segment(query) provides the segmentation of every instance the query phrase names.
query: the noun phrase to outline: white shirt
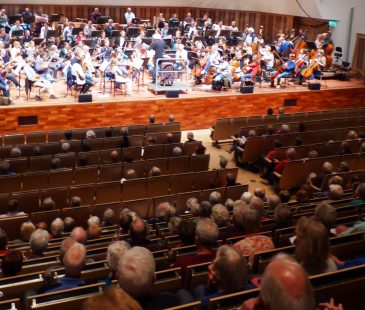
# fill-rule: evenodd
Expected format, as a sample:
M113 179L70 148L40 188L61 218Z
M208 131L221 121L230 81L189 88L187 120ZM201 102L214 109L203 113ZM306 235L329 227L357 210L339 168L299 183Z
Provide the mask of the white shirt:
M82 67L79 63L74 63L72 66L72 76L73 74L76 78L76 83L79 85L84 85L86 83L85 74Z
M24 70L26 75L28 79L28 80L33 82L36 81L36 73L34 69L29 65L27 65L29 64L25 65Z
M44 25L41 29L40 33L39 38L46 38L46 30ZM50 30L54 30L49 26L47 30L47 32Z
M125 19L127 23L131 23L134 18L135 18L135 14L132 12L126 12L125 15Z
M176 54L176 58L182 58L185 62L188 58L188 54L186 50L184 49L182 50L177 50Z
M268 67L269 67L273 68L274 64L274 57L273 53L269 52L268 52L263 56L263 60L265 60Z

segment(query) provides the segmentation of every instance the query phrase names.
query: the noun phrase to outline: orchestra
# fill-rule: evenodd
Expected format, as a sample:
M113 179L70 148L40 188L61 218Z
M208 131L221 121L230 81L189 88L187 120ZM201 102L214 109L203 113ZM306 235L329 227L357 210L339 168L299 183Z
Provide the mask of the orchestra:
M103 16L97 7L84 22L70 20L58 13L56 19L39 12L32 13L27 7L16 20L11 25L5 10L0 10L0 93L5 97L11 96L12 85L19 90L33 85L48 93L51 99L56 98L54 83L61 80L66 80L65 86L77 89L82 93L89 93L97 83L104 83L105 88L105 80L114 80L116 88L125 83L127 95L132 95L134 82L147 70L154 83L160 65L156 60L160 58L169 58L173 64L176 80L181 80L185 71L188 78L198 84L204 83L216 90L229 89L235 82L244 83L248 80L268 83L267 87L280 87L281 79L291 77L297 79L299 84L312 79L323 71L331 66L334 46L330 33L318 34L314 42L309 42L304 30L292 29L286 34L279 30L274 42L265 39L262 25L257 33L249 24L241 30L234 19L229 25L224 25L223 21L213 21L207 14L200 18L193 18L190 12L180 20L175 12L168 18L161 13L151 21L136 17L131 8L127 8L122 23L117 23L109 16ZM36 100L41 100L40 96L36 96ZM32 16L34 21L28 22Z

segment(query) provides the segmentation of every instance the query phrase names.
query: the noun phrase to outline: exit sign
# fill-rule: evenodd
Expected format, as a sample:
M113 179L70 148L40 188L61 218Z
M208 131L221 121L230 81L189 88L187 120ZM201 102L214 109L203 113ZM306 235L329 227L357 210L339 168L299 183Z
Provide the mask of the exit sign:
M336 27L337 23L338 22L334 20L330 20L329 22L329 26L332 27Z

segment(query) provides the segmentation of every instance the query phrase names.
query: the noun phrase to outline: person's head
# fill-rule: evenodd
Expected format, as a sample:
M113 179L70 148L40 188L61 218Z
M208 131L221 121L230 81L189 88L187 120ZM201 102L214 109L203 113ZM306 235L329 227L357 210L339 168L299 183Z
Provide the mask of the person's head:
M213 191L210 195L209 198L209 202L213 205L221 203L222 199L222 197L221 193L217 191Z
M101 228L99 224L95 223L90 223L87 229L87 236L88 240L96 239L100 238L101 234Z
M54 210L56 206L55 203L51 197L48 197L44 199L42 203L42 209L43 211L47 211Z
M331 200L337 200L341 199L342 196L344 192L342 186L337 184L331 184L330 186L329 184L328 197Z
M193 245L195 242L195 235L196 225L195 221L184 219L180 222L180 223L178 227L178 235L179 235L183 245Z
M269 210L275 210L275 208L281 204L281 201L279 196L275 194L274 194L267 196L267 205Z
M183 155L183 151L182 151L181 147L177 146L175 147L174 147L172 151L172 155L175 157L181 156Z
M33 156L40 156L42 155L42 151L40 147L41 146L36 146L33 148L32 155Z
M176 209L168 202L163 202L159 204L158 203L155 214L156 218L161 219L167 222L168 222L173 215L174 217L176 213Z
M242 230L243 228L243 222L244 214L246 210L248 207L247 203L241 200L238 200L234 202L233 209L233 222L236 226L241 228Z
M10 199L8 203L8 212L10 213L14 213L18 212L18 201L14 199Z
M91 216L87 221L88 225L90 226L92 224L96 224L100 225L100 218L97 216Z
M174 122L175 120L174 115L172 114L170 114L168 118L169 122Z
M230 216L227 208L222 204L215 204L212 209L212 214L211 216L212 218L219 227L224 227L228 225L229 224Z
M360 183L356 189L355 194L356 197L361 200L365 200L365 183Z
M77 242L75 242L66 252L63 259L63 264L65 268L65 274L67 277L74 278L80 278L81 276L81 272L83 269L85 265L86 257L86 250L84 245Z
M296 194L296 199L298 203L305 203L309 202L309 201L311 197L310 198L310 193L305 189L300 189Z
M50 164L50 168L53 169L59 169L61 167L61 163L60 158L52 158Z
M31 236L36 229L35 225L31 222L23 222L20 228L20 232L21 240L26 241L24 242L29 242Z
M73 196L72 198L71 196L70 203L70 207L80 207L82 203L81 198L77 196Z
M8 242L8 237L6 231L0 228L0 249L6 249Z
M243 216L242 221L243 228L246 234L257 233L260 231L260 216L257 210L249 207L250 208L244 208Z
M351 130L347 133L347 139L350 140L354 139L358 139L358 134L355 132L357 131Z
M9 250L7 254L3 257L1 262L1 266L3 277L9 277L17 275L22 269L23 261L23 256L21 252L17 250Z
M64 223L61 218L57 218L51 223L50 230L53 236L54 237L56 238L61 237L64 230Z
M336 209L331 205L327 203L323 202L318 205L317 205L315 209L314 216L329 230L335 225L337 214Z
M313 218L305 217L301 217L297 223L296 228L296 236L295 257L309 274L314 274L319 273L326 268L326 263L329 256L330 243L329 242L329 236L326 227L319 221Z
M90 131L89 129L86 133L86 139L94 139L96 138L96 134L95 131L90 129Z
M249 192L247 191L245 192L241 195L240 200L244 201L247 204L249 204L251 201L253 197L253 195Z
M49 237L48 231L40 229L36 229L32 234L29 241L31 250L33 254L38 255L43 255L43 252L47 249L48 245Z
M5 175L9 174L10 168L10 164L8 160L4 160L0 161L0 175Z
M365 142L362 142L361 146L360 147L360 153L365 153Z
M119 286L124 289L127 293L136 298L141 297L150 293L155 277L154 273L156 268L154 259L152 253L148 249L141 247L136 246L127 251L123 256L120 261L118 270L119 276Z
M65 254L71 247L73 245L76 243L72 238L69 237L62 240L60 247L60 260L62 264L63 260Z
M139 176L137 176L137 172L133 169L128 169L125 174L125 179L128 180L135 179Z
M235 175L232 173L227 173L226 176L226 180L227 186L235 186L237 184Z
M242 290L247 283L248 279L248 271L247 262L241 253L232 247L227 245L223 245L218 248L217 252L216 257L211 265L210 265L208 270L210 279L217 285L220 291L227 293L236 292Z
M289 160L294 160L295 158L296 152L295 154L295 149L293 148L289 148L286 152L286 158Z
M156 167L158 166L153 166L149 172L149 177L159 176L161 175L161 171L160 168Z
M328 184L329 186L333 184L341 185L342 187L343 183L343 179L342 177L338 175L336 175L332 176L328 181Z
M115 274L118 270L119 261L123 256L131 247L126 241L118 241L111 243L108 247L106 260L109 267L113 274Z
M211 216L212 208L212 203L211 205L210 201L203 201L200 205L200 217L209 217Z
M124 210L120 212L119 222L120 226L122 229L124 233L128 233L130 228L131 222L132 224L133 219L132 215L128 212L124 212Z
M21 152L20 148L16 147L13 147L10 152L10 157L13 158L20 158L22 156L22 152Z
M199 202L196 197L192 197L188 199L186 203L187 209L191 212L194 217L200 216L200 206Z
M150 115L149 118L149 123L151 124L155 123L155 116L154 115Z
M274 211L274 215L275 227L277 229L282 228L289 227L293 225L293 215L291 209L287 206L283 205L279 205Z
M226 207L228 211L233 211L234 204L234 200L230 198L228 198L225 202L225 207Z
M278 110L278 114L280 115L284 115L285 113L285 108L283 107L279 107Z
M70 217L66 217L65 219L64 217L64 232L68 232L67 233L72 231L75 227L76 226L75 221L74 219Z
M70 143L66 142L65 142L63 143L62 143L61 147L61 151L64 153L68 153L70 150Z
M217 224L210 218L201 218L197 223L195 232L196 240L197 245L200 246L211 248L215 245L218 239L219 234L219 230Z
M139 218L137 218L133 220L130 226L129 232L131 240L135 242L138 241L144 240L147 238L148 232L148 226L146 223L146 222Z
M109 226L113 225L113 221L115 217L115 211L109 208L108 209L104 211L103 215L103 219L102 221L104 226Z
M122 289L115 286L112 286L104 290L102 294L95 295L87 298L83 305L82 310L99 310L104 309L125 310L142 310L142 308L136 300L129 295Z
M258 197L253 197L250 203L249 207L257 211L258 213L260 218L264 217L265 213L264 203L262 199Z
M257 299L256 306L259 309L279 310L283 309L290 310L316 310L316 305L311 284L304 270L293 258L286 254L279 254L272 259L272 260L266 268L262 278L259 298Z
M332 164L333 163L328 162L324 162L322 166L322 173L325 175L332 174L334 170L334 168Z
M279 192L279 196L282 203L288 203L290 200L291 196L290 191L286 190L282 190Z
M339 172L348 172L350 171L350 167L348 163L344 161L340 162Z
M310 159L319 157L319 155L317 151L315 150L310 150L308 153L308 158Z
M174 142L174 137L172 133L167 133L165 138L165 142L166 144L170 144Z
M193 141L194 140L194 136L193 132L189 132L188 131L187 136L188 141Z
M71 232L70 237L75 241L82 244L85 244L87 240L87 233L84 228L78 226L74 228L73 229Z
M223 156L219 156L219 165L221 169L225 169L227 167L228 163L228 162L227 158Z

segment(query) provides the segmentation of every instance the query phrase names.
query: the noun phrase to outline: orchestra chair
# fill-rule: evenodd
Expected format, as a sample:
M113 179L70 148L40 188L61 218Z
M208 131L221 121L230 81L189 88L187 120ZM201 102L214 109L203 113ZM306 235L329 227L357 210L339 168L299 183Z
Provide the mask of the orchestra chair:
M114 98L116 94L118 91L122 94L121 95L127 96L127 93L126 82L118 82L119 86L119 88L117 88L117 84L116 80L111 78L109 81L110 82L110 86L112 93L112 94ZM104 90L105 92L105 89Z
M321 88L322 87L322 83L324 80L324 83L327 89L328 87L327 82L324 78L323 80L324 75L324 73L323 72L319 72L315 74L314 73L314 78L316 81L317 82L321 84Z
M26 76L25 81L25 92L27 97L27 101L31 100L30 99L31 93L34 85L34 87L37 87L38 89L38 95L41 99L42 101L41 91L41 87L32 84L34 84L34 82L31 82Z
M285 89L288 85L288 87L293 86L295 89L296 87L296 83L297 79L292 72L289 77L285 78L283 78L284 82L284 83L281 84L284 86Z

